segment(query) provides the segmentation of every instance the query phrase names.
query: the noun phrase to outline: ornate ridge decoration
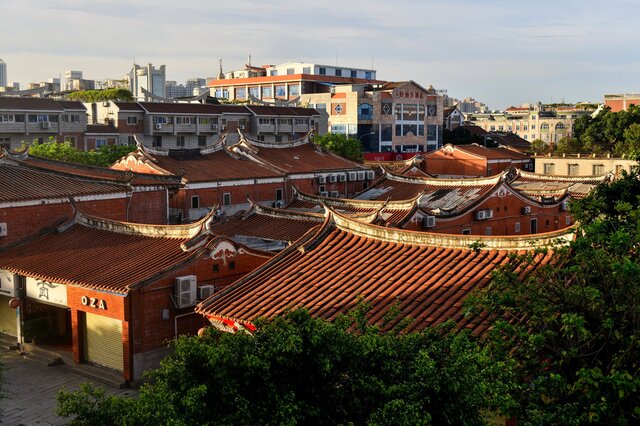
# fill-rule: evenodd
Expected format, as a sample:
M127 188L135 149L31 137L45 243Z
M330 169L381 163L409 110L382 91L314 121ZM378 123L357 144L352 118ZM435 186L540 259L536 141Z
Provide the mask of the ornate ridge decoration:
M415 206L422 194L420 194L413 198L405 200L367 200L344 198L330 198L304 193L293 186L294 196L304 201L314 202L318 204L323 204L332 207L345 207L368 208L373 209L384 208L392 210L399 210L410 209Z
M319 222L318 223L324 222L325 218L324 214L305 212L300 212L268 207L266 207L255 202L251 199L247 199L252 207L246 212L244 217L248 217L253 213L271 217L307 221Z
M477 246L482 250L533 250L537 248L550 248L569 244L575 237L575 226L557 231L532 235L510 236L498 236L458 235L411 231L395 228L389 228L363 222L341 214L328 208L326 212L327 219L323 228L332 225L341 230L366 238L393 243L461 249L469 249L473 246ZM324 231L320 230L318 236Z
M613 177L613 173L608 173L603 175L589 176L566 176L544 175L525 171L520 169L516 169L516 180L518 177L539 180L556 181L560 182L583 183L597 184L611 181Z
M209 226L214 216L213 210L196 222L190 224L176 225L155 225L134 223L101 218L86 213L79 209L72 197L70 197L70 202L74 209L74 215L71 220L61 225L57 228L60 233L72 226L77 224L91 228L117 233L131 235L136 235L154 238L165 238L188 239L194 238L200 234L209 232Z
M0 161L6 160L13 161L25 161L28 157L29 146L27 145L21 150L9 150L1 146L0 147Z
M250 147L273 148L291 148L300 146L311 142L310 138L314 131L309 131L306 135L300 138L293 141L285 142L267 142L259 141L255 139L249 138L245 133L238 129L238 133L240 134L240 141L238 144L248 145Z
M277 107L286 106L293 107L297 106L300 101L300 97L299 96L293 99L287 100L279 100L277 99L271 102L265 101L258 98L252 95L249 95L249 100L251 104L269 106L279 106Z
M506 171L494 176L478 178L433 178L408 176L397 174L385 169L381 178L385 178L396 181L420 185L443 186L485 186L489 185L493 186L506 179L507 175Z

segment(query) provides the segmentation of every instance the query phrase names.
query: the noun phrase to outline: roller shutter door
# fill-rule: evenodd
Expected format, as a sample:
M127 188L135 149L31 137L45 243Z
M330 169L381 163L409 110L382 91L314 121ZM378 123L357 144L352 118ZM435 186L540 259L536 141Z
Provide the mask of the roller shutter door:
M118 320L90 313L86 313L85 354L86 360L93 363L111 368L119 371L123 371L122 322Z
M17 325L16 310L9 307L9 302L11 299L11 297L5 296L0 296L0 332L6 334L13 336L17 336Z

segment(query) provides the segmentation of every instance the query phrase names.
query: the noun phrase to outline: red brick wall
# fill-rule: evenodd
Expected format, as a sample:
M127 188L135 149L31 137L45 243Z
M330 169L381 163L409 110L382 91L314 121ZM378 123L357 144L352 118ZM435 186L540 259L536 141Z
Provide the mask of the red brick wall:
M451 154L445 154L444 150L439 150L425 157L425 161L423 163L424 171L429 174L434 175L450 175L473 176L487 176L487 165L485 159L476 157L456 150Z
M276 189L284 189L284 183L269 183L264 184L233 186L217 188L208 188L179 190L177 194L170 199L170 207L182 209L191 209L191 197L197 195L199 198L200 207L211 207L215 205L223 206L223 193L231 193L231 204L242 204L247 203L247 197L259 202L272 200L276 200Z
M139 192L133 192L129 209L128 222L155 224L167 224L167 194L166 190L155 190L157 191Z
M135 125L131 125L127 124L127 118L124 119L117 119L117 125L118 131L125 134L129 133L134 134L140 134L144 133L144 120L138 117L138 123Z
M8 207L0 209L0 222L7 222L7 231L8 235L5 237L0 237L0 246L2 246L18 240L37 232L44 228L53 226L61 221L70 219L73 213L71 205L67 202L62 204L55 204L15 207ZM78 205L82 210L90 214L110 219L119 220L125 220L126 199L122 198L116 199L102 200L79 202Z

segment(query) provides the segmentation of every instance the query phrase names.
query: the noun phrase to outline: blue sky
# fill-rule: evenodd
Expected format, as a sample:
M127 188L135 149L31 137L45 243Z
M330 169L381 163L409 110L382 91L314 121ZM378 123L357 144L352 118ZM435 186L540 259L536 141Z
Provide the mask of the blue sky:
M134 56L138 63L167 64L167 79L181 81L191 77L209 77L217 74L218 59L222 57L225 70L241 68L251 53L253 64L305 61L368 68L373 63L380 79L393 80L412 79L423 85L447 90L450 96L461 98L471 96L495 108L540 101L601 101L604 93L640 91L640 0L559 0L553 1L453 0L337 1L314 2L286 0L183 0L177 1L155 0L1 0L0 5L0 57L7 63L9 81L42 81L71 69L83 71L87 79L120 78L130 69Z

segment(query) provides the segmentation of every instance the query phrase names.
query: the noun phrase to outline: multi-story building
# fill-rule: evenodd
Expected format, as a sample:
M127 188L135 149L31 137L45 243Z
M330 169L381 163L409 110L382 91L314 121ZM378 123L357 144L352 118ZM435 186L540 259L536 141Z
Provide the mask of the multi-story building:
M208 87L217 98L247 101L257 103L280 103L293 102L314 107L326 114L330 132L343 134L361 141L366 152L395 151L399 152L433 150L441 144L443 99L433 88L425 89L412 81L388 83L376 80L376 70L322 65L310 63L287 63L260 67L247 66L242 70L220 73L218 79L208 80Z
M554 156L549 155L535 157L535 172L542 175L555 176L596 176L611 173L617 176L624 172L630 173L634 167L637 167L638 163L632 159L616 158L609 155L605 156L586 155L576 154L568 154L570 155Z
M90 80L84 79L82 71L65 71L65 78L64 91L73 91L96 90L96 84L94 80Z
M0 58L0 87L3 87L7 86L7 66L5 62Z
M194 103L123 102L112 101L86 104L89 115L89 121L94 124L111 123L119 130L119 144L133 144L135 134L148 146L175 149L204 147L212 144L225 134L227 143L234 143L239 141L238 129L261 141L284 142L294 140L312 131L318 134L326 134L326 119L319 112L309 108L230 105L217 105Z
M630 105L635 105L640 107L640 94L632 93L628 94L604 94L604 102L605 106L610 107L612 112L626 111Z
M132 69L127 76L129 83L129 88L135 99L139 101L151 101L153 96L165 99L166 66L162 65L157 69L150 63L144 66L134 64Z
M547 143L554 143L566 137L573 137L573 124L575 119L582 116L591 114L591 111L572 106L553 107L543 106L542 104L532 105L526 104L520 107L509 107L504 112L494 113L479 113L469 114L468 117L472 123L489 132L512 132L526 140L531 141L539 139Z
M60 142L67 141L79 149L84 149L84 135L87 125L87 116L85 107L81 102L73 101L58 101L48 98L34 98L0 97L0 145L10 149L19 148L24 142L29 143L35 140L42 142L46 141L51 137Z

